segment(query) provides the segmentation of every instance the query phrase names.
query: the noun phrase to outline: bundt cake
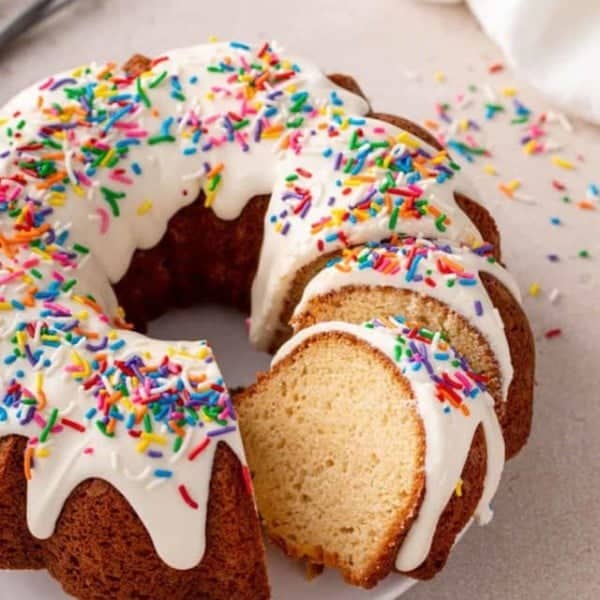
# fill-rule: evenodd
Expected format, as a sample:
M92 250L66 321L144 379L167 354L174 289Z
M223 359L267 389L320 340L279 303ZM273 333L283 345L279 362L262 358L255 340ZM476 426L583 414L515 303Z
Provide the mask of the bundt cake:
M324 296L321 278L304 290L321 269L325 278L364 259L364 251L403 254L410 244L427 254L425 238L444 238L433 249L453 255L442 263L455 275L462 244L500 260L499 234L491 216L474 198L458 167L425 131L404 119L372 112L355 82L344 75L325 76L307 61L283 58L275 45L230 42L173 51L153 59L136 56L125 64L88 65L47 79L17 95L0 112L0 278L2 389L0 404L0 569L46 568L69 593L81 598L267 598L269 588L246 451L257 483L256 501L268 533L292 555L307 558L311 564L336 566L356 585L371 586L394 567L422 578L440 569L457 533L473 515L484 518L502 466L503 443L493 407L497 409L510 456L527 438L531 411L531 338L508 279L465 258L464 267L487 293L480 307L499 310L507 335L488 336L487 320L474 321L444 295L420 297L428 317L412 309L405 292L424 292L395 282L356 284L356 311L342 305L346 283L335 280ZM208 297L251 310L250 337L257 347L275 349L296 331L276 356L274 369L239 397L240 420L207 342L163 342L141 335L148 321L175 305L191 304ZM338 496L369 492L374 503L362 515L342 514L314 537L310 514L329 514L333 485ZM277 460L295 477L274 490ZM311 424L324 448L317 453L305 437ZM359 446L361 462L347 461L351 441ZM435 453L455 457L435 471ZM361 297L367 291L381 298L369 308ZM373 404L377 411L356 413L351 407ZM511 384L510 364L525 380ZM342 413L354 422L335 427ZM437 424L434 406L447 416ZM390 286L398 300L385 295Z

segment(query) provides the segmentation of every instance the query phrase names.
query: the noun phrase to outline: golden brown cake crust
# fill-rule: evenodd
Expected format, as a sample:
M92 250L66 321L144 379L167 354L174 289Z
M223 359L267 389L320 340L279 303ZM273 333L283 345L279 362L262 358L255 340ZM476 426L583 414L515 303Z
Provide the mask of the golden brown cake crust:
M519 303L515 300L510 292L499 280L489 273L481 272L480 277L492 302L500 314L508 342L514 373L508 392L508 401L502 405L496 405L505 440L505 451L507 460L515 456L526 443L530 433L533 413L533 403L535 364L535 348L533 335L527 317Z
M180 571L168 567L156 554L150 537L130 505L118 491L101 479L90 479L80 484L68 498L58 519L54 535L47 540L40 541L31 536L27 527L25 511L26 481L23 473L22 458L26 442L25 438L10 436L0 440L0 532L0 569L46 568L62 585L66 592L84 600L126 599L135 598L141 600L176 599L228 600L238 598L246 600L265 599L269 597L269 588L265 569L263 544L252 497L246 487L239 460L226 444L218 443L210 486L206 531L206 552L200 564L192 569Z

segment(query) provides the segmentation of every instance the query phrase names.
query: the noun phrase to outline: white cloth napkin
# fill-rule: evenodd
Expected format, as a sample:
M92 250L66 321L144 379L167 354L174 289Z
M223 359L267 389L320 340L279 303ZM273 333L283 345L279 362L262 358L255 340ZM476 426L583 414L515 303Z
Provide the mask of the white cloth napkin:
M600 0L467 0L468 4L486 32L502 49L509 64L517 69L529 82L540 90L554 103L571 113L596 123L600 125Z

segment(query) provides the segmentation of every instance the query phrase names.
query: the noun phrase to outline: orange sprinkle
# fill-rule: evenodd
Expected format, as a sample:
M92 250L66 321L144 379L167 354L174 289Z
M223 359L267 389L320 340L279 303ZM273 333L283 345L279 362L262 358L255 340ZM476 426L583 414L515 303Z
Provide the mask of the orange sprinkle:
M25 452L24 459L24 473L27 480L32 480L32 475L31 469L33 454L33 447L27 447Z
M43 181L36 184L36 189L47 189L53 185L59 182L68 175L66 171L58 171L58 172L47 178Z
M222 171L224 167L224 163L221 162L216 165L206 174L206 178L211 178Z
M170 422L169 420L169 425L174 432L180 437L185 437L185 431L178 425L176 421L172 420Z
M593 203L589 201L585 200L577 203L578 208L585 210L595 210L595 207Z

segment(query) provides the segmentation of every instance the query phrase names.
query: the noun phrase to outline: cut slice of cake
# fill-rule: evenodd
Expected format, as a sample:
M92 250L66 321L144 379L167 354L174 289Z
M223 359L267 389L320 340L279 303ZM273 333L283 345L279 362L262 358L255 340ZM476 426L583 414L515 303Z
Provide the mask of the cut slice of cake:
M337 322L321 323L298 332L275 356L272 369L235 399L247 456L253 476L259 510L268 535L291 556L339 569L348 582L370 588L395 568L426 579L442 567L455 538L475 513L485 519L488 504L495 491L504 460L504 445L491 398L483 389L482 382L439 334L406 326L400 318L360 325Z

